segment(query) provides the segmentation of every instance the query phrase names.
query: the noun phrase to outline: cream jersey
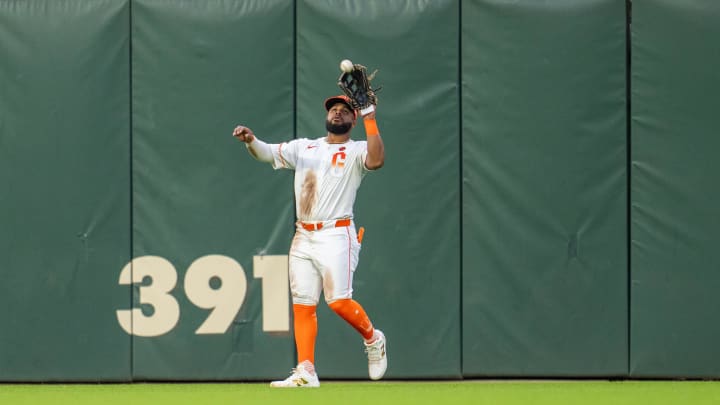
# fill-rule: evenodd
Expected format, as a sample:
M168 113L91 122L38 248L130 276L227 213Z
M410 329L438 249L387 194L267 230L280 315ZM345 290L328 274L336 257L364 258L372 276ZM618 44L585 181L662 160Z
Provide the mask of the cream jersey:
M295 169L294 186L296 205L296 214L299 221L312 222L349 218L353 218L353 207L357 191L365 174L370 171L364 165L367 154L367 142L350 140L340 144L328 144L325 137L316 139L298 139L283 143L270 145L273 157L272 166L276 169Z

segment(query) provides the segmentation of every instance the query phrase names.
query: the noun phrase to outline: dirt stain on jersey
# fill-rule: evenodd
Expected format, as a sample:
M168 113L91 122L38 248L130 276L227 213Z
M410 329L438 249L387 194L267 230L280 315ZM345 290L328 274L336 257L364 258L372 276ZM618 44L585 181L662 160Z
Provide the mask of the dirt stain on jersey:
M316 201L317 177L313 170L307 170L303 184L300 199L300 215L304 218L309 218Z
M299 234L297 231L293 237L291 244L291 250L295 249L297 244L299 244L300 243L299 238Z

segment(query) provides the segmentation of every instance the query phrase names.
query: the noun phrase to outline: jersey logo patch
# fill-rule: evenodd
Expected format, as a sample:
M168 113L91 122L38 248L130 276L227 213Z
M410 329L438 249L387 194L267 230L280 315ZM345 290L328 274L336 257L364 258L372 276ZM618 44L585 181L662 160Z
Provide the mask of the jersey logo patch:
M318 147L318 145L311 145L307 146L307 149L310 149Z
M333 155L332 160L332 166L341 168L344 167L346 158L346 154L343 152L338 152Z
M332 157L331 165L331 169L330 174L336 177L341 177L343 173L344 169L345 163L347 156L345 152L336 152Z

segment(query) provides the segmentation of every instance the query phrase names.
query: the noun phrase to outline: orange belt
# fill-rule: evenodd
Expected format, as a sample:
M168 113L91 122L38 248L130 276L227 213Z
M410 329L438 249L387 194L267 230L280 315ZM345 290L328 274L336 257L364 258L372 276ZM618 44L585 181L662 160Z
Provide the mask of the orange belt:
M300 226L304 229L308 231L315 231L319 230L323 228L323 222L314 222L316 223L308 222L299 222ZM341 219L334 222L334 227L346 227L351 225L351 219Z

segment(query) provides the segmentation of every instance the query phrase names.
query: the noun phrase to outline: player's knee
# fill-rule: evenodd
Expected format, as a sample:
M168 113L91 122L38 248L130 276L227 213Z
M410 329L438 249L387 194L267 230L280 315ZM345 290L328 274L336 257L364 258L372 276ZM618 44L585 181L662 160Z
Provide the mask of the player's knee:
M327 300L329 308L335 312L338 315L344 318L346 318L353 315L356 311L355 311L359 305L350 297L343 297L328 301Z
M292 299L292 303L295 304L307 306L316 306L318 303L319 299L313 299L315 298L309 296L293 295Z
M330 309L337 313L343 309L351 299L349 298L341 298L337 299L329 300L327 302Z

